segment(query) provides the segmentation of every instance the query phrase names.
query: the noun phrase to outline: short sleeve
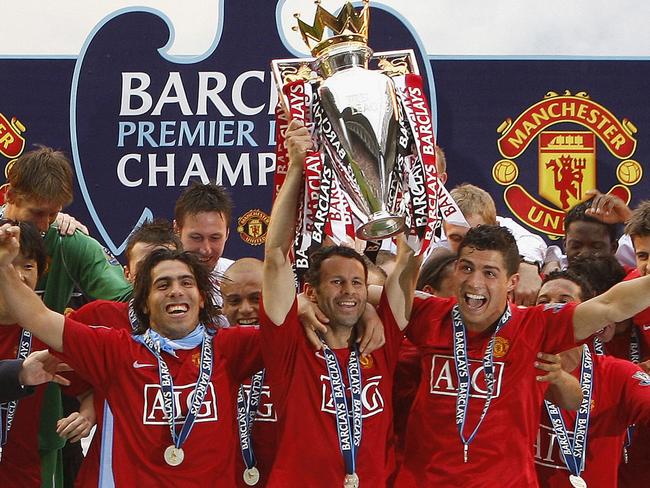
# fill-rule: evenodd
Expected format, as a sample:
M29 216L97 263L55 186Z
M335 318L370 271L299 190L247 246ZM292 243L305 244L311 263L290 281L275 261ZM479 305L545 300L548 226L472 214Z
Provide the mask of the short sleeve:
M260 302L260 319L262 350L265 364L275 371L282 371L288 376L290 371L292 371L297 351L298 344L298 340L306 340L305 337L298 337L300 324L298 319L297 304L297 298L295 298L290 310L287 315L283 324L279 326L274 324L266 314L264 309L263 296ZM275 378L279 381L282 378Z
M628 361L612 358L612 364L608 373L610 376L608 383L616 385L622 385L622 392L620 396L626 407L618 409L618 414L624 417L624 425L636 424L647 425L650 423L650 375L641 370L638 366Z
M219 329L215 339L215 343L221 355L227 362L227 366L231 375L236 381L240 383L250 376L264 367L260 345L260 337L259 330L255 327L233 327L225 329Z
M399 329L389 304L388 299L384 291L381 296L377 309L378 316L382 321L384 328L385 339L386 341L384 347L388 363L392 365L396 364L399 352L404 335L403 331Z
M552 304L539 305L533 308L542 315L544 331L540 350L549 353L553 354L561 352L576 346L573 323L573 318L577 303L554 303Z
M110 384L120 357L124 357L124 347L125 341L120 336L128 336L128 332L100 326L88 326L67 317L64 324L63 343L63 353L53 352L53 354L62 359L68 364L84 379L96 387L101 386L103 390Z

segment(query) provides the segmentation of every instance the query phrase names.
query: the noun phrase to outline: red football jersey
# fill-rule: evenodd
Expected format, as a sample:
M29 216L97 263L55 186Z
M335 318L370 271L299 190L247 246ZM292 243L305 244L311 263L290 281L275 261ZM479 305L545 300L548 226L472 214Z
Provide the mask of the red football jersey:
M89 327L66 317L64 335L64 353L57 353L107 398L111 410L104 412L101 460L99 479L101 484L113 483L117 486L201 486L234 485L235 401L237 388L244 379L262 367L257 332L253 329L220 330L214 340L214 366L210 383L192 431L184 445L185 459L181 465L174 467L166 465L163 456L164 450L172 444L168 423L164 416L157 362L154 356L141 344L132 339L130 331L95 326ZM177 430L181 427L191 403L191 396L197 381L200 351L198 347L191 350L177 350L175 356L162 352L174 382L174 398L177 415Z
M39 432L42 402L45 384L35 388L34 393L18 401L7 443L3 448L0 464L0 481L1 486L32 487L41 487L41 465L38 436ZM16 359L17 351L22 330L18 325L0 326L0 359ZM45 350L49 348L32 335L32 344L31 351ZM4 428L5 411L0 419L2 419Z
M639 367L630 362L612 357L594 355L594 381L592 393L591 410L587 440L587 457L585 461L585 468L581 475L589 487L601 487L616 488L617 484L617 472L621 461L627 426L634 423L647 424L650 417L650 376L642 372ZM568 477L570 473L563 462L558 444L545 408L542 407L542 420L534 447L536 467L541 487L571 487ZM576 412L562 411L569 438L573 438ZM573 371L574 376L580 379L580 366Z
M575 304L530 307L511 307L513 317L499 332L494 344L494 394L490 408L469 450L469 462L463 463L463 447L456 424L457 377L453 356L451 310L457 299L429 298L425 299L416 298L406 336L420 348L422 379L410 415L407 430L404 460L396 482L397 487L432 487L447 486L516 488L537 486L532 449L539 422L539 413L546 387L538 387L535 377L541 373L533 366L538 352L556 353L574 346L572 319ZM469 407L464 433L467 438L476 425L484 406L486 390L482 359L493 330L480 333L468 332L468 354L471 383Z
M279 419L277 454L267 487L321 487L326 488L343 486L345 467L338 440L330 382L323 353L314 349L305 338L302 326L297 318L297 306L295 301L284 324L279 327L270 322L260 305L261 338L265 363ZM362 438L357 458L357 471L361 486L374 487L385 486L387 458L387 446L392 417L392 394L393 376L399 348L403 335L396 323L384 296L377 311L385 326L386 344L366 358L361 359L363 417ZM333 350L339 362L348 394L347 364L349 357L349 348Z

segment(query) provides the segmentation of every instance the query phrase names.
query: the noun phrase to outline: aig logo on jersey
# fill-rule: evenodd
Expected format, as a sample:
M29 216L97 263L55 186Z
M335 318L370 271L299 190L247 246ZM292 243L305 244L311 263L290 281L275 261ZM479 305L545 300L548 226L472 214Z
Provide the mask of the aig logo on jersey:
M363 409L362 414L362 418L367 418L383 412L385 403L380 390L381 374L363 379L363 387L361 395L362 405ZM321 411L335 415L335 408L333 400L330 380L328 375L321 375L321 388L322 394L321 407ZM349 386L346 391L350 391Z
M144 425L169 425L164 415L163 400L162 391L159 384L146 384L144 390L144 398L143 421ZM193 399L193 393L196 383L187 385L179 386L174 385L174 395L176 418L177 421L184 421ZM218 421L218 415L216 397L213 384L209 383L203 403L196 418L196 422L203 422Z
M268 422L277 422L277 415L272 403L271 390L269 386L263 384L261 392L260 400L255 418L255 421ZM248 383L243 385L246 398L250 395L251 385Z
M458 391L457 379L457 375L455 370L453 357L441 355L433 355L432 359L430 387L430 393L440 395L456 396ZM470 397L475 398L486 398L487 389L485 383L485 377L481 360L470 359L469 364L471 375L471 384ZM494 361L494 370L495 384L493 397L495 398L500 396L502 378L504 369L504 362Z
M563 461L556 435L551 427L541 424L537 434L537 438L534 445L535 463L541 465L554 468L568 470ZM574 431L567 431L570 441L573 442Z

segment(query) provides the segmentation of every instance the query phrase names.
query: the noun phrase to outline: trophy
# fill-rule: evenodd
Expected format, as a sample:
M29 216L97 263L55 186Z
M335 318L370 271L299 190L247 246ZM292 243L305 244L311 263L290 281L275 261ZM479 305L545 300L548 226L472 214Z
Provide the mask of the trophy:
M278 149L276 172L276 190L281 184L286 153L282 149L283 135L281 129L290 118L300 117L312 131L319 146L318 154L308 156L305 165L306 181L298 231L303 237L296 247L306 251L314 240L314 245L322 243L321 229L336 242L355 237L367 241L385 239L403 232L417 241L420 253L428 245L440 223L436 201L438 182L435 166L434 137L423 85L412 49L375 53L367 46L370 11L367 0L358 13L350 3L345 4L336 16L323 9L318 0L313 25L303 22L296 13L297 29L312 53L312 58L272 60L272 69L276 85L280 92L276 129ZM307 169L314 170L311 180Z

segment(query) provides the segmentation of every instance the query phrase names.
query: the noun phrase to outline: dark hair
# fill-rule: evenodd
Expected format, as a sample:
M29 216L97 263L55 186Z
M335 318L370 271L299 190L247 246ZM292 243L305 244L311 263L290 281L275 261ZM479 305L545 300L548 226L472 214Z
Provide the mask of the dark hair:
M557 270L553 271L546 276L543 281L543 284L554 280L563 279L570 281L577 285L580 289L580 297L581 301L585 301L595 296L592 288L589 282L582 276L568 269L566 270Z
M564 230L566 235L571 224L575 222L587 222L599 224L601 226L607 231L611 243L616 244L618 237L618 226L615 224L608 224L585 213L587 209L591 208L592 202L592 198L575 206L566 213L564 221Z
M179 237L174 231L170 222L164 219L157 219L151 222L146 222L137 228L129 235L125 252L127 263L130 259L130 254L134 246L138 243L142 243L152 245L170 246L177 250L182 250L182 244Z
M151 273L154 267L164 261L179 261L186 264L190 269L195 279L198 290L204 302L204 306L199 313L199 320L207 327L213 327L218 311L213 301L214 288L210 279L210 272L198 262L197 258L192 253L162 248L151 253L141 264L135 280L133 292L133 303L139 324L133 334L143 334L150 327L149 316L145 311L147 302L152 286L152 278Z
M630 218L625 225L625 233L633 237L643 237L650 236L650 200L646 200L641 202L633 212Z
M15 195L37 200L50 202L64 207L70 204L73 198L73 174L71 164L63 152L42 146L37 149L24 153L9 166L7 173L7 181L9 185L9 191Z
M230 196L224 187L212 183L206 184L195 183L183 192L176 202L174 212L174 218L178 226L182 227L186 216L193 215L204 212L217 212L221 214L226 222L227 226L229 226L232 214L233 204Z
M439 290L442 282L451 272L448 266L457 260L457 255L450 251L444 248L436 248L421 268L416 287L417 290L422 290L427 285L435 290Z
M458 250L458 256L461 256L462 250L467 247L470 247L480 251L497 251L501 253L506 267L507 276L511 276L517 272L520 264L520 256L516 242L512 234L507 228L496 225L480 225L469 229L462 241Z
M16 225L20 227L20 237L19 242L20 248L19 252L24 258L34 260L37 265L37 273L39 279L43 274L47 268L48 256L44 241L35 225L29 222L17 222L7 219L0 219L0 226L7 224Z
M613 255L606 255L602 256L577 256L569 262L568 269L585 278L589 283L594 292L594 296L600 295L616 284L622 281L626 274L624 269Z
M362 264L364 271L365 280L367 281L368 269L362 255L361 255L353 249L345 246L330 246L320 248L310 255L310 264L309 268L305 274L304 281L314 287L318 286L320 282L320 270L323 261L334 256L339 256L350 259L356 260Z

